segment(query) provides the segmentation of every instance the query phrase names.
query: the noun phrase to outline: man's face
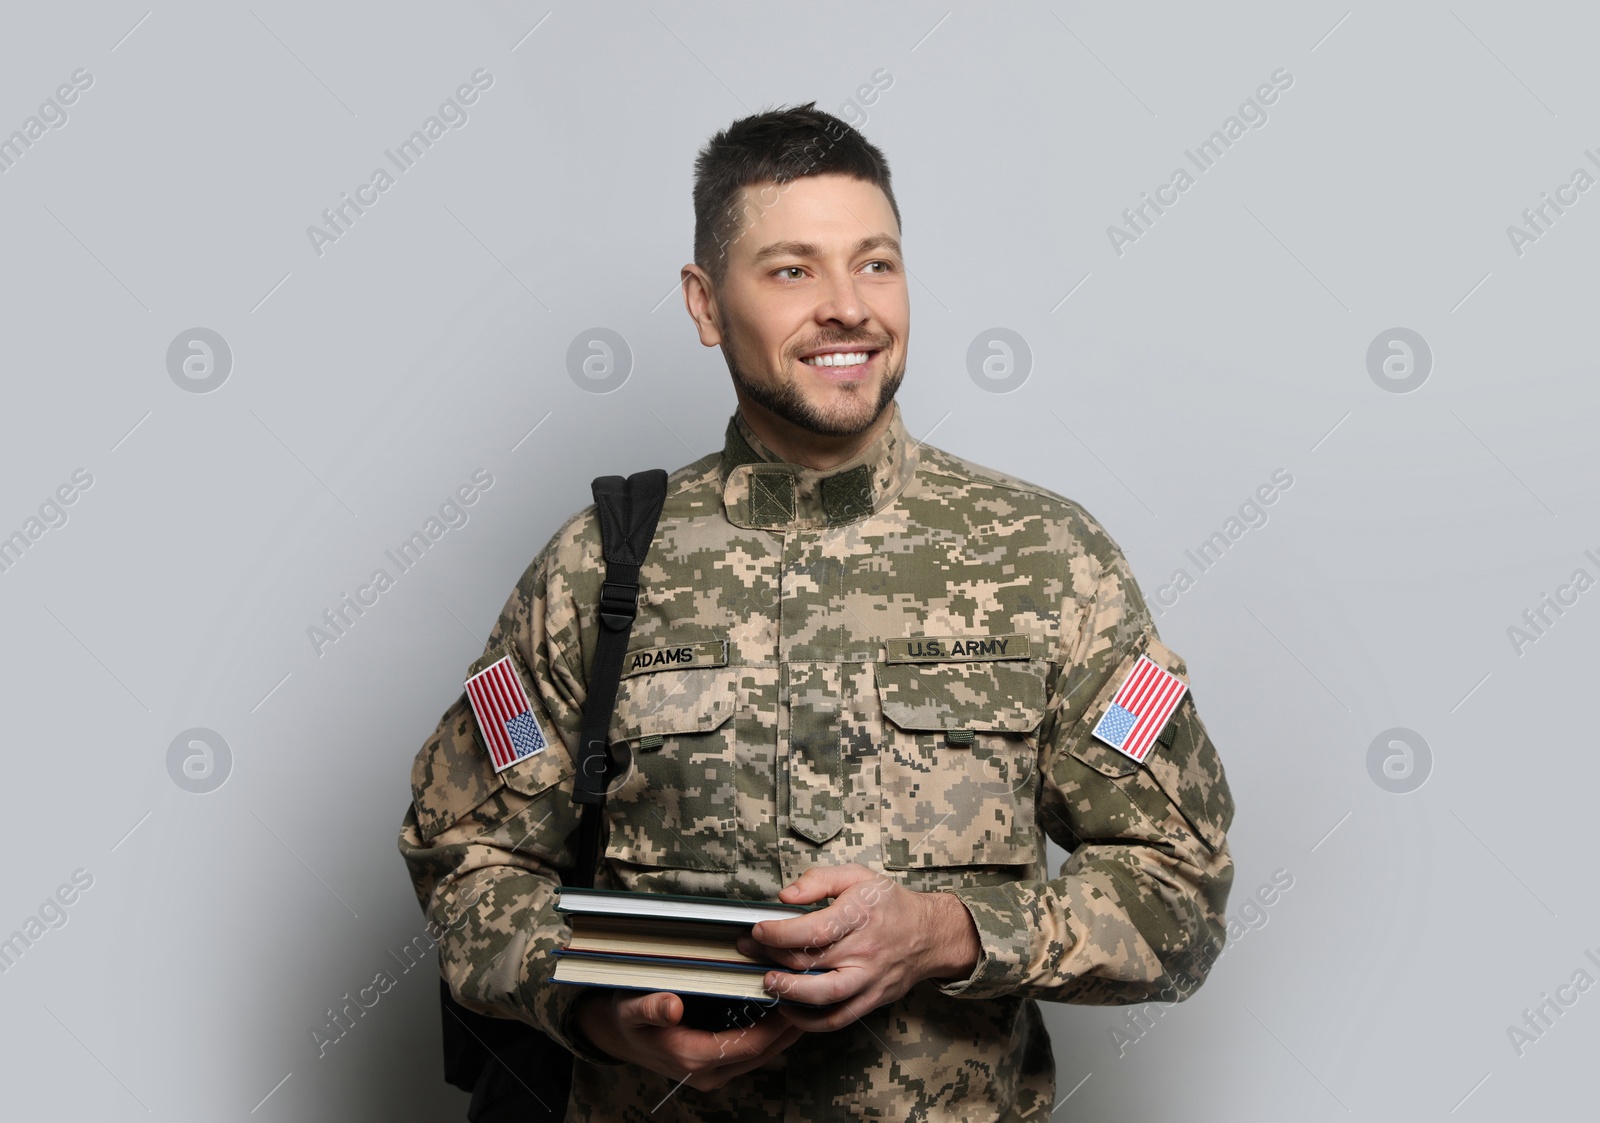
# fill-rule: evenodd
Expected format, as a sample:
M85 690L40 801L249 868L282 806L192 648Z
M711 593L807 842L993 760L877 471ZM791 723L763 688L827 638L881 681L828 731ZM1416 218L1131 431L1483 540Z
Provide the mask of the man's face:
M909 326L909 301L894 212L878 186L847 176L832 174L799 178L782 187L769 183L744 187L747 219L741 235L726 247L729 267L716 299L723 352L741 398L808 433L833 437L855 436L868 430L890 404L905 371Z

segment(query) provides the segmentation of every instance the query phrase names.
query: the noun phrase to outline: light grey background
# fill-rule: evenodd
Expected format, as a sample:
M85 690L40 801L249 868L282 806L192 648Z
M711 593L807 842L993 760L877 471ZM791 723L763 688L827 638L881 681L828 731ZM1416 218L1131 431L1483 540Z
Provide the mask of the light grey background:
M94 481L0 579L7 845L0 936L20 927L77 868L94 883L0 978L0 1101L7 1118L346 1120L462 1118L466 1099L440 1082L436 988L426 969L400 974L394 954L423 927L393 840L408 799L408 769L521 570L599 474L677 465L718 446L732 400L721 355L697 345L676 287L691 250L691 159L708 134L750 111L809 99L858 123L892 161L916 309L903 409L913 435L1073 496L1118 538L1152 600L1180 567L1195 580L1157 620L1191 674L1238 803L1234 916L1252 920L1197 996L1130 1032L1124 1009L1050 1007L1063 1118L1229 1120L1565 1117L1592 1101L1600 993L1585 993L1519 1056L1507 1029L1582 968L1600 941L1588 818L1598 780L1590 706L1600 591L1588 591L1520 652L1507 630L1580 568L1600 579L1593 320L1600 191L1589 190L1518 255L1506 228L1600 154L1592 9L1465 2L1454 5L829 5L219 4L9 6L0 136L17 128L80 67L94 77L67 114L0 177L5 410L0 453L0 534L15 531L79 468ZM469 114L319 257L305 232L480 67L494 77ZM343 637L318 651L306 632L480 468L494 485ZM1107 232L1280 67L1294 80L1253 128L1119 256ZM568 377L568 345L597 326L621 334L634 354L626 382L598 395ZM1394 394L1368 375L1368 345L1397 326L1422 335L1434 361L1420 389ZM233 759L222 787L197 795L168 775L169 743L196 726L222 735ZM1425 784L1403 795L1381 787L1367 767L1372 739L1396 726L1419 734L1432 752ZM168 374L166 352L202 326L227 340L234 366L214 392L189 393ZM1295 482L1207 573L1185 558L1280 468ZM1017 390L991 393L965 357L999 327L1025 339L1033 365ZM388 968L398 984L320 1059L312 1038L331 1007ZM1268 909L1240 911L1277 869L1294 882ZM881 67L893 80L870 107L846 103Z

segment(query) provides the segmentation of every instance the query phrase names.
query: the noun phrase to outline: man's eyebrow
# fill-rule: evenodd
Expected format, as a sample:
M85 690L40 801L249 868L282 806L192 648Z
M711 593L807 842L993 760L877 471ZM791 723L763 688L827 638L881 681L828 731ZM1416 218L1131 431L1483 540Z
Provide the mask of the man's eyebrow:
M791 256L805 258L820 257L821 249L813 243L792 241L773 242L757 251L753 259L754 264L759 265L771 259ZM874 249L887 248L897 256L903 256L899 241L886 233L863 237L851 250L851 256Z

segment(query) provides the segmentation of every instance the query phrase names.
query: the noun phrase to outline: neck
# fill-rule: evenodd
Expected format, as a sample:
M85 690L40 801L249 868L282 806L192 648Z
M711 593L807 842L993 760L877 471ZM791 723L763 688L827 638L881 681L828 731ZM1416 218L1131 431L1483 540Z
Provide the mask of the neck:
M853 459L880 437L889 426L894 408L892 401L866 430L858 434L843 436L821 435L797 426L737 392L740 414L755 436L770 450L784 461L815 470L828 471Z

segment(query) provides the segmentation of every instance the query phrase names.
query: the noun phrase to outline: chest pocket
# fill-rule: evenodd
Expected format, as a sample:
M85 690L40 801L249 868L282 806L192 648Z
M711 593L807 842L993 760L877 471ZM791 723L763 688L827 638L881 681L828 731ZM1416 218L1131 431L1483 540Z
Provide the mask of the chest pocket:
M938 662L933 664L885 663L876 666L879 700L885 720L881 764L884 865L892 870L983 865L1031 865L1038 859L1040 843L1034 815L1038 778L1036 733L1045 709L1045 663L1041 660Z
M630 675L621 681L610 733L612 744L625 746L630 759L620 784L614 787L605 805L610 828L606 856L634 865L716 871L733 870L737 856L737 822L735 792L735 748L732 719L736 703L736 668L721 667L674 667Z

